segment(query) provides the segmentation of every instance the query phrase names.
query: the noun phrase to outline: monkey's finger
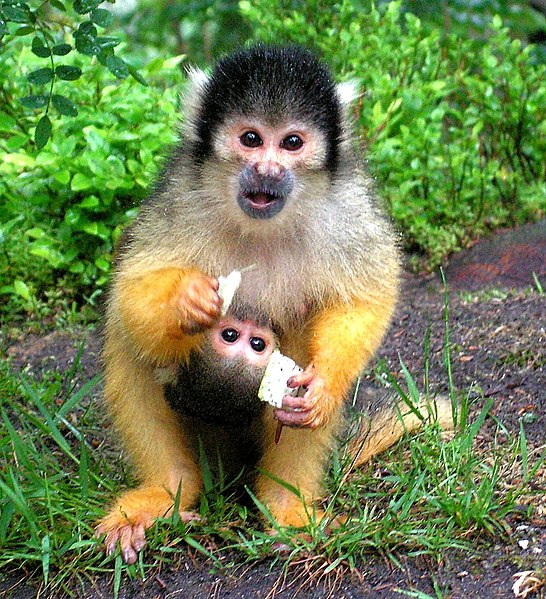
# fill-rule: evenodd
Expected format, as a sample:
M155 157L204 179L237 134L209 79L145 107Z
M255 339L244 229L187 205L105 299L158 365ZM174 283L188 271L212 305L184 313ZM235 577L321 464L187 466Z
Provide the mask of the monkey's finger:
M104 541L106 554L109 556L115 553L119 537L119 531L115 530L107 534Z
M300 386L309 386L314 379L315 375L314 367L310 366L300 373L297 374L290 377L287 382L287 386L290 388L296 388Z
M133 530L132 526L129 525L122 528L120 532L120 539L119 539L121 551L122 558L125 563L130 565L135 563L137 559L137 553L132 545L132 538Z
M138 553L144 548L146 544L145 529L144 525L140 524L132 527L131 544L134 550Z
M196 311L186 312L184 317L179 319L179 326L181 330L189 335L200 333L214 325L217 320L215 316L199 310L194 310Z
M282 409L286 409L298 411L305 411L311 409L315 405L315 401L308 394L301 397L284 396L282 404Z
M200 304L185 306L184 309L180 309L177 324L179 329L184 333L188 335L194 335L202 332L214 326L221 314L221 299L213 305L205 306Z
M204 521L200 514L190 511L184 511L180 512L180 518L182 522L187 523L195 521L202 522Z
M219 287L219 281L217 278L206 275L205 274L205 279L206 279L210 286L214 291L218 291Z
M291 412L278 408L274 410L274 417L281 423L286 426L294 428L316 428L309 425L313 422L312 410L296 411Z
M211 277L202 277L189 283L186 289L185 300L191 304L200 305L208 303L217 305L221 305L222 301L218 294L219 282Z

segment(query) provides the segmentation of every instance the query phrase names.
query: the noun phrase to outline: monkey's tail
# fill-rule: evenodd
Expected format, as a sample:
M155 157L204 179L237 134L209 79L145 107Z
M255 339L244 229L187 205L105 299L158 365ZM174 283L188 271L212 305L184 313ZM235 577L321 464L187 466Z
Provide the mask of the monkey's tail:
M404 434L413 432L421 428L428 423L437 422L442 430L450 430L454 427L452 402L448 398L440 396L434 399L421 399L419 403L411 406L402 401L393 403L388 409L383 409L369 418L363 418L356 433L349 442L348 451L352 459L352 467L358 467L395 444Z

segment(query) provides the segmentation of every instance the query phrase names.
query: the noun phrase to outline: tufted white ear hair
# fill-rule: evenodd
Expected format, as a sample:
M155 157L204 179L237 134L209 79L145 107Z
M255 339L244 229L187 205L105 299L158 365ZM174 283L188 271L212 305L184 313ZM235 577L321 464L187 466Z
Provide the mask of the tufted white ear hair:
M207 84L210 78L208 74L202 70L194 67L189 67L186 69L187 77L187 82L186 87L182 95L182 104L184 108L185 121L184 126L187 134L191 139L194 135L194 127L198 113L202 104Z
M338 96L343 107L346 108L359 96L359 91L358 84L356 80L350 80L345 82L339 83L336 87Z

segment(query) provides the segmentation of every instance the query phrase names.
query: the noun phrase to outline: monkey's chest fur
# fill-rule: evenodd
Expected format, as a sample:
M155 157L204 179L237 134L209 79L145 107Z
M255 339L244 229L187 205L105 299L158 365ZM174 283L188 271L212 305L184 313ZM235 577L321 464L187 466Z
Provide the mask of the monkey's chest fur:
M212 473L222 473L229 478L237 478L244 472L243 480L251 485L255 473L253 468L263 453L263 426L260 417L267 406L258 399L257 393L261 379L261 373L249 371L248 365L240 364L236 361L223 364L216 362L216 371L199 356L197 360L192 360L189 365L179 366L177 380L164 385L164 395L171 408L178 414L181 427L190 443L196 460L206 459Z
M209 424L236 426L246 425L261 415L266 405L258 399L258 391L261 380L261 372L251 369L241 361L231 361L221 364L216 360L213 367L199 357L188 364L179 366L176 381L164 386L165 398L172 409L182 417L193 417Z

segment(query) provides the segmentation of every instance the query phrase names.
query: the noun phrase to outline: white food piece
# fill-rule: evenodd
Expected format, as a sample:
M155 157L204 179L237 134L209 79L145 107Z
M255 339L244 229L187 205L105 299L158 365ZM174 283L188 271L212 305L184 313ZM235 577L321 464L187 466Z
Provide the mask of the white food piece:
M282 407L282 403L283 397L287 395L296 397L302 392L303 388L290 388L286 385L288 378L303 371L292 359L284 355L278 350L274 350L267 365L258 393L259 399L266 402L274 407Z
M234 270L226 276L218 276L219 285L218 294L222 299L223 301L221 312L222 317L226 315L233 299L234 295L240 284L242 279L242 275L240 271Z

